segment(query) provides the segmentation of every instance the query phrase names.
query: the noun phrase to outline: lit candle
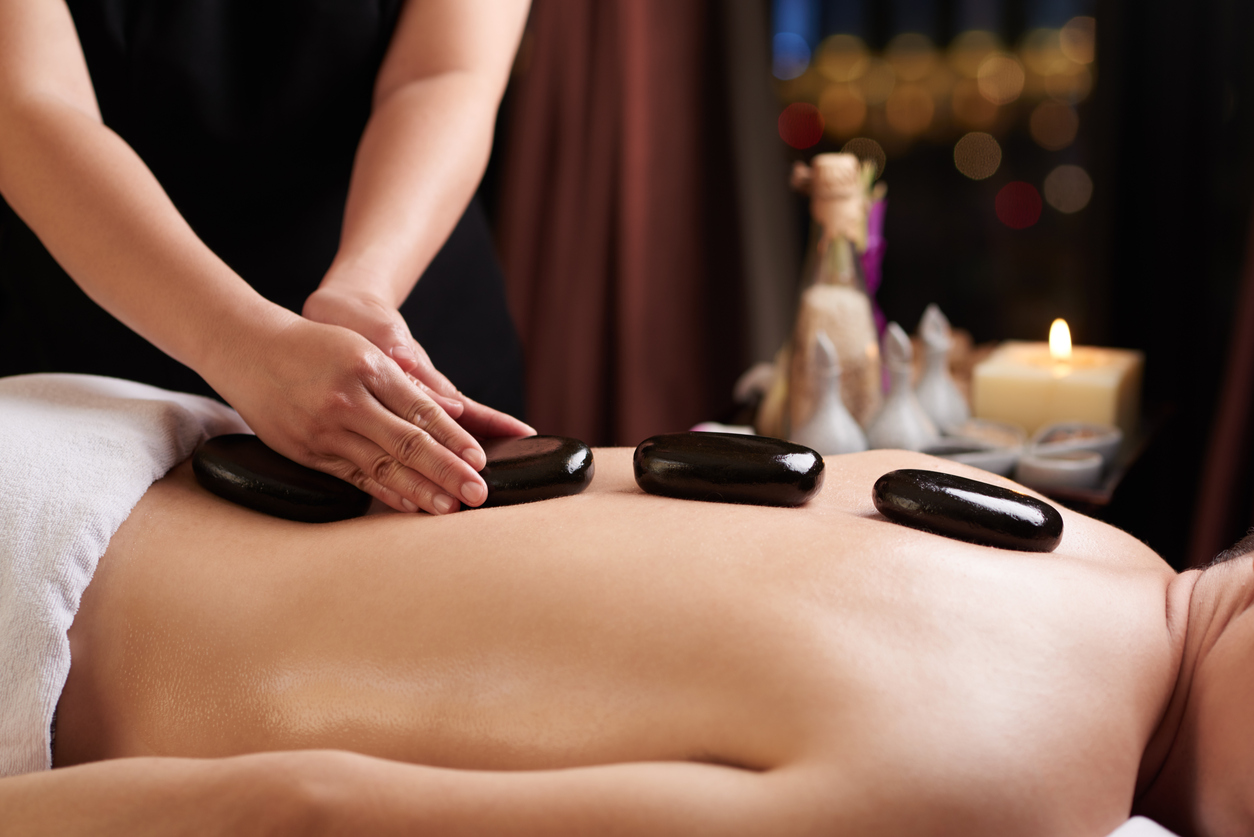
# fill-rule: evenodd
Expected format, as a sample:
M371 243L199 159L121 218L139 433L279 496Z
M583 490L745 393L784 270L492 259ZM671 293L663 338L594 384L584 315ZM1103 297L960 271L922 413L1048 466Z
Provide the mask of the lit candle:
M1004 343L975 368L972 386L973 414L977 417L1006 422L1024 427L1030 435L1047 424L1066 421L1079 421L1119 426L1127 437L1136 432L1144 354L1138 351L1084 346L1072 347L1069 330L1064 320L1058 319L1051 326L1048 344L1011 341Z
M1057 364L1069 361L1072 353L1072 346L1069 328L1064 319L1059 318L1054 320L1051 325L1048 342L1051 356Z

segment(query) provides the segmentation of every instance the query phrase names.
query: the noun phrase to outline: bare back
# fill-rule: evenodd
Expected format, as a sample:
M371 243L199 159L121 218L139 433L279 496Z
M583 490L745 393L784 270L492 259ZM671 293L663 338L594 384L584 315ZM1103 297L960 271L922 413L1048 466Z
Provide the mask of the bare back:
M73 665L60 708L56 761L63 764L127 755L215 756L264 750L337 748L440 767L527 769L626 762L697 761L768 772L815 765L824 772L840 823L905 831L938 821L964 833L1106 833L1128 815L1140 757L1171 692L1179 652L1169 637L1164 601L1173 572L1145 546L1112 528L1064 510L1065 538L1054 554L1019 553L961 543L888 523L872 508L869 489L877 476L896 467L930 467L996 479L938 460L890 451L830 459L825 489L803 509L784 509L687 502L644 495L630 478L630 450L599 450L593 487L578 497L442 517L381 515L321 527L276 521L227 504L198 489L184 465L151 489L109 546L71 633Z

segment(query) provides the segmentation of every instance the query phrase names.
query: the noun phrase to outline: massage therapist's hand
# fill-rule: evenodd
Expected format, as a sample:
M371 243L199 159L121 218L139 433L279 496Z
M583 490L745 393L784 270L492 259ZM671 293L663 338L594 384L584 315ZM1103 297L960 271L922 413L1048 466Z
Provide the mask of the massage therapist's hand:
M421 345L412 337L407 324L399 311L378 295L355 289L343 289L324 285L307 299L303 311L304 317L319 323L344 327L363 336L396 362L402 371L413 377L425 391L468 431L478 438L533 435L535 430L518 419L476 402L462 395L444 375L438 371Z
M449 398L457 398L456 388L433 364L425 351L412 336L401 314L382 297L365 291L323 287L316 291L307 299L302 312L303 316L315 322L347 328L363 336L396 362L403 371L416 377L432 391Z
M487 487L477 472L485 463L484 453L472 435L448 414L465 408L418 383L372 343L350 329L318 323L287 313L280 326L265 328L223 347L219 373L206 378L270 447L295 461L342 478L398 510L444 513L456 510L460 501L475 507L486 499Z

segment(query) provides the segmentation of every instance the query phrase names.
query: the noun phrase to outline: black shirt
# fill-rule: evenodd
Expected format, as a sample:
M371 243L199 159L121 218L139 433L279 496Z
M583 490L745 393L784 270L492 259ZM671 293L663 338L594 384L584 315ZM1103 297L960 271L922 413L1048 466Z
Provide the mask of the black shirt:
M368 117L374 82L399 15L400 0L68 0L104 121L136 150L199 237L263 296L298 313L329 267L337 248L353 158ZM128 378L183 391L212 393L198 375L162 354L90 301L56 264L36 238L6 206L0 221L0 374L41 371L87 372ZM521 356L482 211L473 203L402 309L414 334L436 363L467 395L519 416L522 411Z

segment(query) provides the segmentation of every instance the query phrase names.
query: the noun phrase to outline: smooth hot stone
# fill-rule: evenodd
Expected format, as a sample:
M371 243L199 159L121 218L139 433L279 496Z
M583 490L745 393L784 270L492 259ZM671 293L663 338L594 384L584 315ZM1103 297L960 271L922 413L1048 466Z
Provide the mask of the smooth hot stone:
M580 440L554 436L533 436L524 438L492 439L482 443L487 463L480 473L488 486L488 497L480 508L518 504L578 494L588 486L594 476L594 460L592 450Z
M633 461L636 481L645 492L684 499L783 506L799 506L817 494L823 483L824 461L818 453L807 447L775 438L727 433L687 432L650 437L637 446Z
M372 497L351 484L325 473L305 467L272 450L252 434L230 434L211 438L203 443L193 456L193 471L199 483L208 490L232 502L272 516L303 522L322 523L360 516L368 510Z
M904 469L890 472L879 478L873 488L873 504L886 517L894 522L957 539L1006 549L1043 552L1053 551L1060 543L1063 531L1063 520L1058 511L1050 505L1021 493L968 478L928 470Z

